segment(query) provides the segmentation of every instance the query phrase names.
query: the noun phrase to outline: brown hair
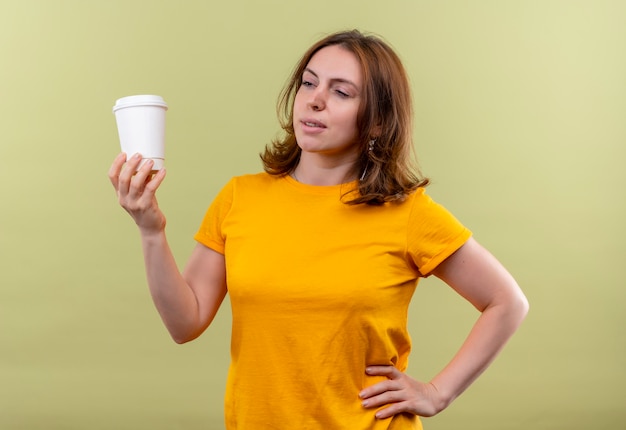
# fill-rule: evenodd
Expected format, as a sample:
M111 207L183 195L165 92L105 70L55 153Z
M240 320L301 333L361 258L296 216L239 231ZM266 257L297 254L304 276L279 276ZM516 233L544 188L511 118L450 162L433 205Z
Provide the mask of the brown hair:
M286 175L292 172L299 162L301 150L297 144L293 124L293 108L295 95L300 87L304 70L315 53L325 47L339 45L355 55L361 65L364 85L362 99L357 118L359 156L352 173L359 176L358 193L347 193L352 197L343 201L348 204L362 204L379 205L386 202L403 201L410 192L421 186L426 186L429 180L419 176L419 170L413 161L412 122L412 104L410 86L406 72L399 58L392 48L376 36L364 34L356 30L330 34L312 46L302 57L279 96L277 111L281 126L285 133L284 138L275 140L267 146L261 156L266 172L273 175Z

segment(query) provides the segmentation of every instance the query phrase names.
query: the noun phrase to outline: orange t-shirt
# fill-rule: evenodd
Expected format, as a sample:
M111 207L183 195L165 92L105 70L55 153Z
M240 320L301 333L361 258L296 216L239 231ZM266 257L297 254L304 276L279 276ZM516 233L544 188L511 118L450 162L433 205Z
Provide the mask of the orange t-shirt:
M374 418L375 410L363 408L357 393L383 379L364 374L367 365L393 365L402 371L406 371L411 342L407 328L407 310L419 277L427 274L467 241L472 233L419 188L403 202L375 206L342 204L341 195L355 186L356 182L334 186L312 186L299 183L289 177L277 177L261 173L233 178L221 191L207 212L195 239L206 246L225 255L228 288L232 310L231 360L225 398L226 427L230 430L296 429L301 430L338 430L421 429L418 417L405 414L381 421Z

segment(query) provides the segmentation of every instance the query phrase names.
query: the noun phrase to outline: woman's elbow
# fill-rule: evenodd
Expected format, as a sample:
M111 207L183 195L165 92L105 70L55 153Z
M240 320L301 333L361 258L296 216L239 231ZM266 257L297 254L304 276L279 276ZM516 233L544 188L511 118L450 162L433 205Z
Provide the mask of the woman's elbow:
M522 291L518 289L516 293L509 300L508 309L509 307L509 314L517 321L518 325L525 319L529 311L529 307L530 307L528 299Z
M184 344L192 341L199 337L202 331L176 331L170 330L169 333L173 341L177 344Z

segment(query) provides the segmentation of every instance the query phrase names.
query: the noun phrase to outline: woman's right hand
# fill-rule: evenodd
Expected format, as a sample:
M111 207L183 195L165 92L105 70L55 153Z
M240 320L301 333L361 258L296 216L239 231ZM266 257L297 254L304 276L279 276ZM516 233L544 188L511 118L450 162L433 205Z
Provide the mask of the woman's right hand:
M155 195L156 191L165 177L165 170L161 169L154 176L151 172L153 164L152 160L148 160L137 172L136 170L142 159L141 155L136 154L127 160L125 153L120 153L115 159L108 173L109 178L116 191L120 205L129 213L143 234L157 233L163 231L167 220L159 207Z

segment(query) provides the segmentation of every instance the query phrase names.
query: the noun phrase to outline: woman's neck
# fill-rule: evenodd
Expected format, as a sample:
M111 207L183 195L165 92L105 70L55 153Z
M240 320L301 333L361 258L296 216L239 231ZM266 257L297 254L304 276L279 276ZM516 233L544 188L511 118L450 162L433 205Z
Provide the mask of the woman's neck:
M306 158L301 158L300 162L292 172L291 176L297 181L304 184L319 186L329 186L343 184L357 179L356 175L353 171L354 161L335 163L325 163L315 162Z

